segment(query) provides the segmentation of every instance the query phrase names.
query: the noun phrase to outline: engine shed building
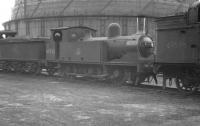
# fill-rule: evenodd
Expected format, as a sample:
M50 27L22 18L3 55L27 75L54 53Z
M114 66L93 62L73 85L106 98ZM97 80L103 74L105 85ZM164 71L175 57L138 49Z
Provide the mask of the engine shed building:
M145 23L141 21L136 17L147 17L146 26L148 33L155 37L155 29L154 18L164 16L177 14L185 12L188 8L195 0L16 0L14 8L13 8L11 20L4 23L5 30L10 30L18 32L18 36L43 37L49 37L51 33L50 34L50 29L58 27L83 26L89 27L97 30L96 36L106 36L107 27L110 23L115 22L120 24L122 28L122 35L134 34L137 30L137 24Z

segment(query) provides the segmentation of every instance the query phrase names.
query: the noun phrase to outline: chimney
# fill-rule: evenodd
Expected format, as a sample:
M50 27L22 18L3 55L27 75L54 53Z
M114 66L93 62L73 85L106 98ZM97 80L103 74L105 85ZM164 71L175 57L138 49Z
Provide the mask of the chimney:
M137 19L137 33L149 34L148 33L148 27L147 27L148 25L148 21L146 17L142 16L138 16Z

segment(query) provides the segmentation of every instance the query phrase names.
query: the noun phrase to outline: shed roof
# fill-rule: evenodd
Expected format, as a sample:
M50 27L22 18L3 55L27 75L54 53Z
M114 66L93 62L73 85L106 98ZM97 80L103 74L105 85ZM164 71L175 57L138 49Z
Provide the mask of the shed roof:
M88 16L95 15L99 15L120 16L135 16L142 15L154 17L158 17L170 15L177 13L185 12L188 8L195 0L24 0L16 0L16 2L15 6L13 10L13 14L12 19L29 18L39 17L60 16L69 16L90 15Z
M91 31L96 32L96 30L89 27L83 26L76 26L72 27L63 27L53 28L50 30L54 30L52 31L57 30L65 30L72 29L76 28L87 29Z

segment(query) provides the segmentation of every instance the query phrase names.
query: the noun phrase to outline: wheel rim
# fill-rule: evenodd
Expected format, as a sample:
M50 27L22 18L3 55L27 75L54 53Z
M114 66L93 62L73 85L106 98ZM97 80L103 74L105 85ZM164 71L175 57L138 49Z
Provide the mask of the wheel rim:
M177 87L179 91L186 93L193 93L197 91L198 89L198 87L196 83L188 80L185 78L176 78L176 87Z

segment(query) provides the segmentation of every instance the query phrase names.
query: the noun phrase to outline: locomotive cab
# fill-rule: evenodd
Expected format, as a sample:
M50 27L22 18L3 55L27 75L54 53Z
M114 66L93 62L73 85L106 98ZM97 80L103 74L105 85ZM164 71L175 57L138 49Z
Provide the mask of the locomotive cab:
M51 29L52 33L52 39L56 42L74 42L87 40L89 38L95 35L96 30L92 29L88 27L80 26L76 26L78 27L63 27L59 28Z
M88 39L95 35L96 30L92 29L88 27L81 26L77 26L75 27L63 27L51 29L51 40L49 44L48 42L46 53L48 61L49 60L60 60L62 56L60 55L65 55L67 50L66 47L68 47L67 44L71 44L87 40Z
M192 5L188 10L187 16L188 20L188 22L189 24L200 23L200 1L196 1L196 2L192 4Z

